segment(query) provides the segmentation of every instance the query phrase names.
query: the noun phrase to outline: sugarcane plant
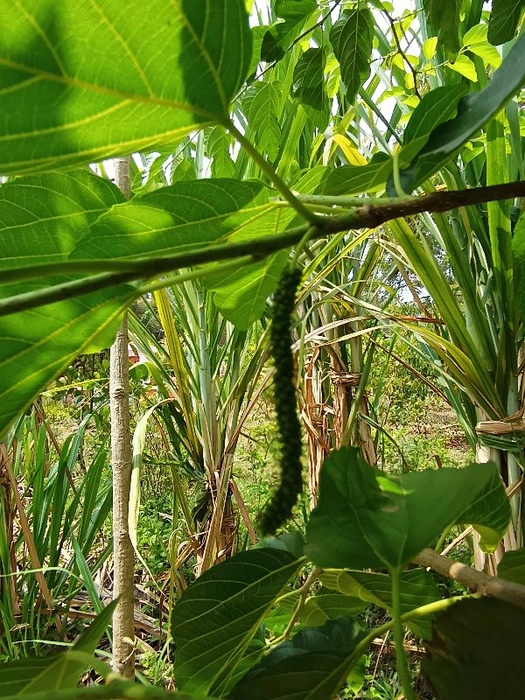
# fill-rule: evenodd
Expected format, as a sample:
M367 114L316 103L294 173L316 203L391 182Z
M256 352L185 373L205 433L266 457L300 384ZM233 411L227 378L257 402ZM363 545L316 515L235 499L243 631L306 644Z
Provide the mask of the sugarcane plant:
M380 249L412 285L416 274L440 315L434 331L408 324L442 373L450 399L460 409L475 443L489 442L498 463L389 476L367 463L347 446L329 455L320 471L318 502L301 537L270 542L209 568L181 597L171 613L171 633L177 645L176 687L189 697L335 697L357 660L377 635L393 630L399 680L406 698L416 697L404 649L404 624L415 625L424 639L420 618L436 614L428 671L440 696L494 697L502 680L489 674L494 649L481 643L488 627L512 646L520 642L512 632L523 607L522 588L513 571L523 552L507 552L500 563L501 581L469 571L464 583L507 602L435 597L409 566L447 567L427 546L440 544L449 527L465 524L477 530L480 552L521 545L521 501L517 495L521 465L518 377L523 305L518 285L525 237L521 90L525 83L525 44L522 1L495 0L488 11L480 0L453 4L449 13L433 0L418 1L399 17L387 2L196 0L122 4L116 1L2 2L0 26L0 168L5 179L0 188L1 255L0 432L3 436L35 398L79 353L109 346L125 312L141 296L156 306L167 341L159 344L165 395L165 424L180 455L201 471L214 505L202 554L204 569L222 555L231 483L231 455L251 379L241 335L267 313L267 299L274 294L271 316L281 332L272 338L275 371L289 374L279 379L291 415L296 377L289 345L302 283L313 277L317 246L339 239L342 252L359 230L379 229L378 245L363 257L358 276L319 284L316 293L334 292L349 309L351 362L360 384L343 429L341 443L356 441L356 425L367 423L362 401L367 370L361 345L363 309L379 321L383 317L362 295ZM259 524L269 533L283 525L301 492L299 421L287 418L281 401L279 421L282 445L279 486ZM105 612L89 638L46 666L35 664L22 681L5 680L9 695L62 692L73 694L80 666L108 619ZM155 178L128 201L112 182L87 169L86 164L138 151ZM385 627L360 631L345 598L362 589L393 616ZM317 628L300 618L321 585L339 593L335 614L323 602ZM150 154L157 146L165 152L184 140L184 157L168 166L178 174L172 181ZM294 601L284 628L267 621L274 608ZM92 691L102 697L144 691L110 683ZM520 664L506 673L510 698L520 693ZM460 680L455 677L460 646L470 651ZM511 449L501 453L502 440L503 426L510 425ZM231 368L224 394L218 384L226 362ZM323 333L338 324L318 313ZM378 102L395 101L388 117ZM287 587L295 576L302 576L299 589ZM422 584L425 602L410 587ZM144 697L166 696L146 687ZM1 670L15 676L21 665Z

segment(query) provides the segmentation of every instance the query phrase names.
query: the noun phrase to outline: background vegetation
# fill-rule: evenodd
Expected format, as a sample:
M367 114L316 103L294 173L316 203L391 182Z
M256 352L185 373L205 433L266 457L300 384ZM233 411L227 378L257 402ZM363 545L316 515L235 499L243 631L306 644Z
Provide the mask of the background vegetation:
M524 0L389 3L303 0L186 0L120 4L117 0L2 3L0 25L0 254L0 607L0 696L39 698L319 698L517 698L522 691L525 558L523 547L523 300L525 128ZM303 442L303 489L287 524L270 539L260 538L259 515L289 466L281 454L295 437L277 429L272 388L283 366L272 358L271 331L281 273L298 269L301 279L290 324L296 397ZM115 439L115 389L131 419L131 434ZM118 327L128 354L117 366L125 381L115 386L115 335ZM132 555L122 589L121 543ZM118 445L130 448L130 456L116 459Z

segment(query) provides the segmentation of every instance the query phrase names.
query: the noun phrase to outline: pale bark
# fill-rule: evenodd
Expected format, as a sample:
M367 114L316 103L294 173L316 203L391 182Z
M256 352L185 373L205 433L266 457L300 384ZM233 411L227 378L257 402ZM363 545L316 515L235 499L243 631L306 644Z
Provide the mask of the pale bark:
M525 586L496 577L474 569L466 565L443 556L430 549L425 549L412 561L421 566L429 568L462 584L473 592L477 592L485 596L495 597L525 609Z
M129 532L128 513L132 464L129 405L128 324L125 316L110 352L110 402L111 424L111 453L113 484L113 542L114 576L113 597L120 599L113 616L113 670L126 678L133 678L135 670L134 631L134 551ZM128 198L130 193L130 179L129 160L125 158L115 160L115 182Z

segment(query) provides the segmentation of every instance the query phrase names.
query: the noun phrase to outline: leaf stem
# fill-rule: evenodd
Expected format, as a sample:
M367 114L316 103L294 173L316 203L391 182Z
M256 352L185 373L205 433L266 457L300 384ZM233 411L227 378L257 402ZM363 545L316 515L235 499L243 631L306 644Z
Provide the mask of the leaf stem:
M395 647L396 663L399 678L406 700L417 700L417 696L413 690L409 666L406 654L404 648L404 627L401 612L401 567L396 567L391 571L392 589L392 608L393 626Z
M313 225L317 225L320 221L316 214L311 211L303 202L301 202L280 177L271 165L235 125L230 121L224 125L238 141L249 155L293 209L308 222Z
M322 569L315 567L309 575L306 581L299 589L292 592L301 594L290 619L283 634L272 643L272 647L277 645L284 641L289 637L294 626L306 602L308 595L313 584L322 571Z
M137 287L137 295L141 296L167 287L179 284L196 279L202 279L212 274L221 273L237 270L239 268L259 260L250 254L224 263L214 264L207 267L200 267L184 273L167 276L154 282Z

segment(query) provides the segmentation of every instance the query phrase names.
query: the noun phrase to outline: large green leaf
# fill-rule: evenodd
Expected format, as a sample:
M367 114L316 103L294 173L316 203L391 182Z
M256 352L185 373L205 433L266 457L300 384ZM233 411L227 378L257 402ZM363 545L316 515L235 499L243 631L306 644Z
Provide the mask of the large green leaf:
M118 0L62 0L58 3L53 0L0 0L0 94L3 102L0 117L0 171L21 173L105 158L148 148L155 144L172 141L199 126L225 120L231 100L245 79L252 55L251 36L244 0L151 0L146 3L135 0L123 4Z
M178 688L187 692L216 692L219 696L228 685L262 620L282 590L304 562L284 550L263 548L243 552L209 570L196 580L184 593L174 609L172 617L172 634L177 646L175 670Z
M488 122L525 83L525 35L521 35L485 89L465 96L458 103L457 117L439 125L432 133L426 145L419 153L409 169L401 172L402 186L406 192L412 191L443 166L457 151L465 143Z
M113 601L97 616L91 624L82 634L70 651L62 652L46 658L22 659L0 664L0 697L13 696L30 696L39 691L48 691L51 697L52 691L76 688L80 676L86 666L84 656L77 657L70 652L82 652L86 655L93 655L97 645L111 620L117 601Z
M390 575L375 572L328 570L321 574L320 580L327 587L340 592L352 600L356 597L360 599L391 611L392 603L392 580ZM401 575L401 613L408 613L419 607L438 600L441 596L435 584L433 575L421 568L404 571ZM408 625L420 636L427 639L430 635L431 629L431 623L430 619L419 618Z
M423 0L423 6L429 22L438 32L438 38L448 51L454 54L458 52L461 46L460 37L460 33L461 21L460 14L462 6L462 0L447 0L447 3L440 0Z
M332 697L344 682L349 671L357 659L353 656L356 646L364 634L350 617L343 617L326 622L323 626L303 630L295 635L293 639L278 646L244 677L235 687L228 696L229 700L284 700L325 700Z
M275 206L268 203L268 192L262 183L223 179L212 179L178 183L149 193L111 209L94 224L71 255L71 259L107 259L151 256L162 257L224 239L236 232L247 237L246 228L254 235L254 229L264 232L266 226L272 226L264 216L275 211Z
M448 526L458 520L465 522L463 515L493 481L496 469L493 464L475 465L460 469L427 470L405 474L397 478L384 476L380 471L365 463L356 449L346 448L333 453L325 460L321 474L319 501L307 525L305 553L316 565L325 568L397 568L405 565ZM500 499L507 499L500 483Z
M263 315L269 297L276 289L283 269L288 258L288 251L269 256L260 262L245 266L228 274L221 273L207 275L204 281L206 286L214 289L214 302L224 316L231 321L241 330L246 330Z
M492 5L492 9L488 27L488 39L492 45L498 45L510 41L513 37L519 22L521 14L525 8L525 0L493 0Z
M0 435L12 419L21 411L81 352L95 342L107 347L123 310L133 296L133 287L122 286L6 316L0 320ZM66 173L54 173L17 179L0 187L0 267L6 271L25 266L65 261L74 247L99 215L124 199L117 188L86 170ZM72 278L37 278L28 282L0 283L0 298L4 299L19 294L28 294Z
M525 611L501 600L485 598L481 600L462 600L437 616L434 626L435 635L431 642L425 643L429 658L422 661L422 669L430 679L439 698L446 700L514 700L523 696L525 685L525 666L523 662L525 647L523 632L525 625Z
M439 87L425 94L413 112L405 130L403 140L403 145L399 152L399 162L401 167L408 165L422 148L426 145L433 130L440 124L453 118L457 112L457 104L467 91L466 84L460 83L458 84Z
M353 100L362 84L368 77L370 73L370 64L372 51L373 29L373 19L369 10L359 8L343 13L340 19L334 24L330 33L330 40L334 49L334 53L340 64L341 78L346 88L346 97L349 102Z
M96 176L87 169L64 172L52 172L37 176L19 178L9 181L0 188L0 270L7 270L18 267L58 262L66 260L78 242L97 219L114 205L126 201L120 190L109 181Z

